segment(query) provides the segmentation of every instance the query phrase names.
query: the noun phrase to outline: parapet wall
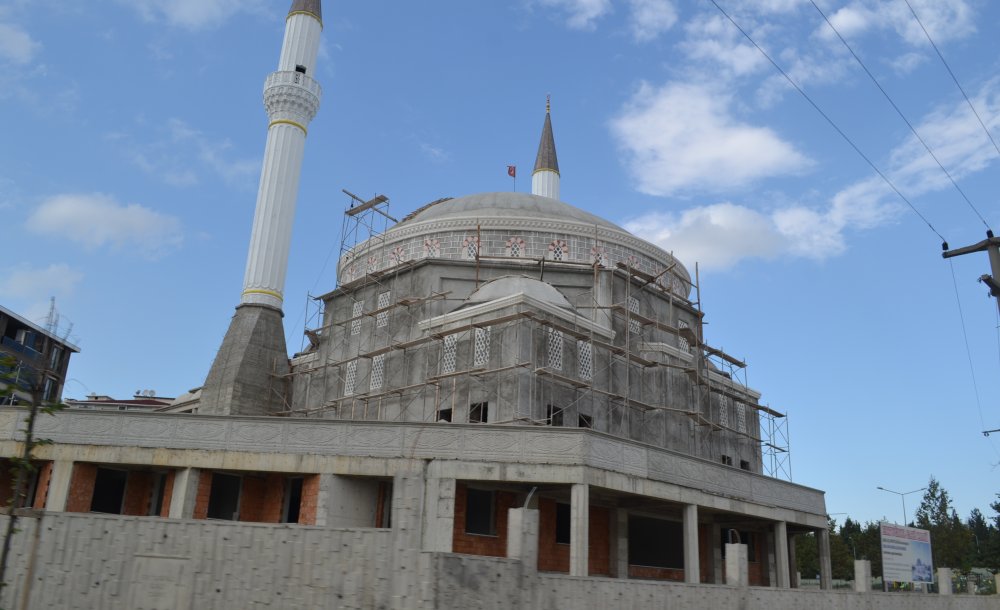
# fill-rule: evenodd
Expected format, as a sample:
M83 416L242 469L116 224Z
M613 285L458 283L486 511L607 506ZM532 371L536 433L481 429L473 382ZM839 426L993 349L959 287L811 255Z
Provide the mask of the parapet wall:
M843 610L981 610L998 608L997 596L891 594L696 585L603 578L581 578L533 572L518 560L415 551L404 547L405 531L382 529L336 529L290 525L272 525L83 514L31 512L34 516L20 518L2 601L3 608L101 609L105 610L217 608L222 609L272 608L409 609L500 608L506 609L565 608L603 610L609 608L710 608L718 610L800 610L807 607Z

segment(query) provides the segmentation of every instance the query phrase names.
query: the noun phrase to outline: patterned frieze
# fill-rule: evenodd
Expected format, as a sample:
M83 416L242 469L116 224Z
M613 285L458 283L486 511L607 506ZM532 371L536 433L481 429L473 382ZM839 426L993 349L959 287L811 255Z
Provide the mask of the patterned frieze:
M591 430L577 428L523 427L477 424L387 422L165 414L67 410L53 417L41 417L36 425L37 435L58 444L212 450L301 455L307 454L398 459L433 459L491 463L582 465L635 477L673 484L740 500L820 514L826 510L822 492L809 488ZM0 440L19 440L22 436L24 412L3 407L0 411Z

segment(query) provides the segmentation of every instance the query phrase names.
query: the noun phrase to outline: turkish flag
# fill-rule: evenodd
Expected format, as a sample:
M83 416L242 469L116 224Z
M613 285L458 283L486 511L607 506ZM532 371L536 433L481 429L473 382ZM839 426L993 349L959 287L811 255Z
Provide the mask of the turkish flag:
M508 165L507 168L507 172L510 177L516 177L516 166L514 165Z

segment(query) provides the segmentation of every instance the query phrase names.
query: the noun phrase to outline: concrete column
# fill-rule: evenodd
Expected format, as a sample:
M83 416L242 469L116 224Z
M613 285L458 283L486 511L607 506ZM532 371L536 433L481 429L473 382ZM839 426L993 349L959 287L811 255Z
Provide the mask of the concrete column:
M940 595L947 595L949 596L953 594L952 585L952 570L949 568L937 568L938 584L938 591Z
M452 479L429 478L426 483L423 550L451 553L453 548L453 533L455 509L456 481ZM536 538L537 536L537 521L536 523Z
M722 550L722 528L719 526L712 526L712 545L713 561L712 563L713 567L712 582L715 584L723 584L724 566Z
M820 568L820 588L826 590L832 589L832 574L831 551L829 532L828 528L824 528L818 531L817 537Z
M615 509L615 516L614 525L615 535L613 539L613 548L615 552L615 575L619 578L628 578L628 568L629 564L628 559L629 550L628 545L628 514L627 510L620 508Z
M868 560L854 560L854 591L860 593L871 592L871 562Z
M696 584L700 582L700 570L698 528L698 505L690 504L684 506L683 517L683 538L685 582Z
M73 465L73 461L69 460L55 460L52 465L45 505L45 510L63 512L66 508L72 475Z
M174 471L174 481L172 489L168 517L176 519L189 519L193 518L197 495L199 476L199 470L194 468L182 468Z
M392 514L391 518L394 541L395 549L421 549L421 521L422 503L425 491L424 479L420 473L404 473L395 475L393 481Z
M571 492L570 551L570 576L587 576L589 572L589 486L585 484L573 484Z
M748 570L748 546L744 544L734 544L726 543L725 569L726 584L730 586L745 587L749 585Z
M995 586L995 590L997 593L997 595L1000 595L1000 573L998 573L994 575Z
M537 571L538 557L539 517L539 511L535 509L522 508L508 509L508 523L507 554L508 558L520 560L526 573L532 573Z
M788 551L790 588L799 588L799 581L796 554L795 534L788 536L787 553Z
M774 539L776 586L779 588L790 588L790 573L788 551L788 546L787 523L783 521L774 524Z

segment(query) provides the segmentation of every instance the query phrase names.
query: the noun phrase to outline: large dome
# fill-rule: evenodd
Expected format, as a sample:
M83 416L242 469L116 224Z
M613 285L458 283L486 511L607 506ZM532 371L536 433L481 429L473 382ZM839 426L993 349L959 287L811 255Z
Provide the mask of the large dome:
M437 259L474 261L482 257L545 260L557 262L627 268L648 276L649 280L686 298L690 289L690 274L672 255L655 245L637 237L616 224L554 198L515 192L492 192L439 200L417 209L385 232L357 245L340 258L338 278L344 283L409 262L421 259Z
M549 220L559 220L623 231L621 227L597 216L556 199L523 193L511 192L492 192L475 194L437 202L419 209L394 226L392 230L420 222L465 219L473 221L515 217L528 219Z

